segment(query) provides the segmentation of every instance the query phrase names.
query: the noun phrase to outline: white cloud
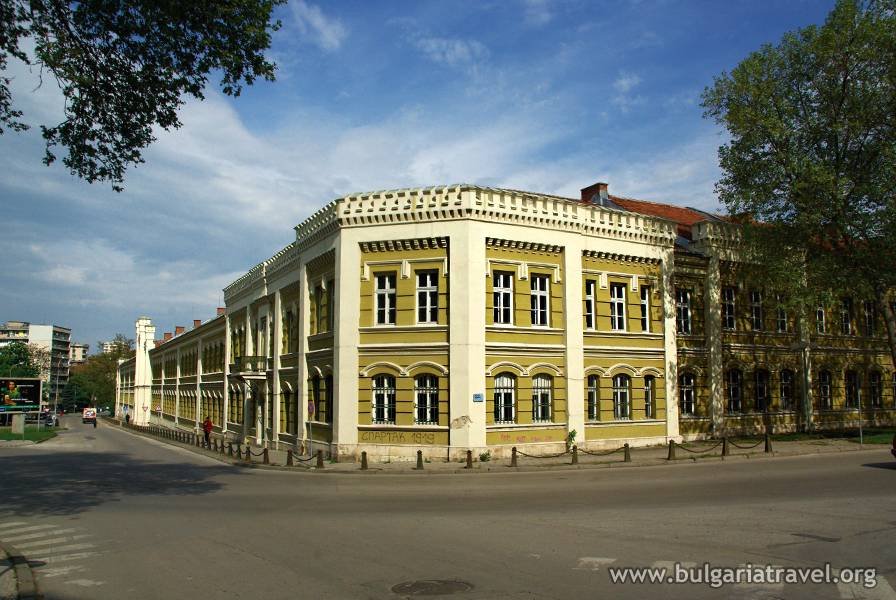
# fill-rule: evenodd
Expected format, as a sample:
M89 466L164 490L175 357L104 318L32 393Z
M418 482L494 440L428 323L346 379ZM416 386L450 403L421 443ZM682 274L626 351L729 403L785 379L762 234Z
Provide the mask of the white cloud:
M641 79L638 75L622 73L616 79L613 84L614 89L621 94L626 94L643 81Z
M447 38L415 36L412 41L415 46L422 51L427 58L434 62L448 65L453 67L473 65L488 57L489 53L487 48L480 42L473 40L453 39Z
M632 95L631 92L642 83L642 79L636 74L621 73L612 84L616 94L612 99L613 104L619 107L622 112L626 113L634 106L644 103L644 97L637 95Z
M326 17L319 7L301 0L295 0L291 5L297 27L302 34L311 36L313 42L325 51L337 50L342 44L347 35L347 30L340 20Z
M524 0L524 9L523 13L525 22L529 25L539 27L548 24L553 18L553 13L551 9L551 4L550 0Z

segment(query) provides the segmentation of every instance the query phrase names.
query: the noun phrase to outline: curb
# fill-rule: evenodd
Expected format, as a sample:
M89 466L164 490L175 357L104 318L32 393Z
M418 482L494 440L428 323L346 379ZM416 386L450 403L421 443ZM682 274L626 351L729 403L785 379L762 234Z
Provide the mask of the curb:
M664 458L651 459L640 462L604 462L589 464L548 464L543 466L529 465L518 467L496 464L487 464L471 469L460 467L418 471L410 468L406 470L388 470L373 466L365 472L359 469L343 470L297 466L289 467L277 464L266 465L259 462L247 462L189 445L158 437L124 427L112 421L113 425L121 431L191 452L237 468L296 473L316 473L332 475L350 475L371 476L379 474L384 475L423 476L516 473L538 473L550 470L561 471L568 471L676 466L735 460L756 460L837 454L848 452L876 451L878 448L861 447L791 453L776 450L769 454L762 452L754 453L732 454L728 456L710 455L699 457L685 456L669 461Z
M22 553L10 545L0 541L0 550L7 558L11 563L13 567L13 575L16 581L17 598L20 600L43 600L43 595L39 593L34 575L30 566L27 560Z

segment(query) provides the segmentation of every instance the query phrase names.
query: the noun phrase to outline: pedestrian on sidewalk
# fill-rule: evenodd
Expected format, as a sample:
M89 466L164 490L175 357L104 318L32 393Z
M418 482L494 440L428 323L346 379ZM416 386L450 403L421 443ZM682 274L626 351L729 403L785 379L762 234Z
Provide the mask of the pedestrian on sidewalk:
M205 442L205 446L209 448L211 447L210 442L210 435L213 428L213 424L209 416L206 416L203 426Z

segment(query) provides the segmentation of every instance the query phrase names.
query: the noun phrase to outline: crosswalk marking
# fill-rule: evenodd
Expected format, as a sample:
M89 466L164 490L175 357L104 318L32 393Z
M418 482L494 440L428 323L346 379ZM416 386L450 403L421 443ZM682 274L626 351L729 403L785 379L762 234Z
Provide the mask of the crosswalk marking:
M36 548L43 546L67 543L91 537L90 533L77 535L67 536L22 543L16 545L16 548L23 551Z
M578 559L577 566L573 569L580 570L587 570L596 571L600 570L600 567L606 565L611 564L617 560L614 558L592 557L582 557Z
M43 524L45 525L34 525L30 526L13 528L3 532L4 535L13 534L13 535L23 533L36 531L50 529L57 527L56 525Z
M3 529L20 525L25 525L28 523L18 521L14 521L12 522L0 523L0 529Z
M11 543L15 543L21 541L43 538L49 535L56 535L66 533L72 533L78 530L72 528L70 529L60 529L53 531L46 531L39 533L34 533L25 535L9 537L4 537L4 541Z
M50 548L40 549L36 551L48 554L55 554L59 552L68 552L74 550L83 550L92 548L96 547L92 544L86 543L88 544L74 544L59 546L54 546Z
M68 565L70 566L52 567L41 567L39 570L39 578L50 578L77 573L85 570L85 567L80 565Z
M75 553L56 556L45 556L29 558L29 562L42 562L48 564L53 564L61 562L67 562L75 560L79 560L99 555L101 552L81 552L79 553Z

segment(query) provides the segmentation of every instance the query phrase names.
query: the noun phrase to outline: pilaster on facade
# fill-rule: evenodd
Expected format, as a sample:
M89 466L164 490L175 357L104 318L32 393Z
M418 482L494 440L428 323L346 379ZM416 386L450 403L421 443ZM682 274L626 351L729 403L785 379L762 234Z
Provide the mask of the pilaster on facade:
M584 320L581 308L582 304L583 271L582 262L584 247L578 238L569 238L565 244L563 258L563 269L565 277L563 294L565 323L565 363L567 406L567 434L575 431L577 440L585 440L585 391L584 342L583 333L585 329Z
M268 326L272 328L273 338L271 353L272 368L271 397L267 400L272 403L271 435L271 440L279 443L280 426L280 402L281 392L280 371L281 363L280 359L282 344L282 301L281 292L278 288L274 294L274 300L273 317Z
M681 439L679 428L678 379L677 366L678 362L675 286L674 282L675 264L675 255L674 248L670 247L663 252L661 268L663 304L664 358L665 370L666 414L666 437L677 441Z
M708 370L709 406L712 425L712 431L718 434L723 431L724 424L723 371L724 360L722 339L721 302L721 288L720 257L715 251L708 256L704 287L705 341L708 357Z
M335 281L339 281L331 297L335 299L336 310L334 315L333 382L335 388L331 397L337 398L332 425L333 444L338 454L355 454L358 438L358 380L359 364L358 357L360 313L360 270L361 256L359 239L351 229L342 231L335 244ZM327 407L332 411L335 407Z
M130 417L136 425L147 425L149 421L149 414L151 406L152 373L149 357L149 351L154 342L155 328L148 317L140 317L136 323L136 330L137 334L135 360L134 383L134 414Z
M310 297L310 288L308 280L308 258L303 256L298 268L299 286L299 308L297 316L298 335L297 380L297 390L296 394L298 403L297 419L297 434L304 448L309 449L311 444L310 433L307 425L310 421L311 416L308 404L310 393L308 378L308 367L307 362L309 347L307 338L310 331L310 313L309 309Z
M222 433L227 433L229 430L228 423L231 419L230 410L230 375L230 366L232 359L232 337L231 328L232 324L230 315L225 312L225 328L223 356L224 363L223 368L223 404L221 428Z

